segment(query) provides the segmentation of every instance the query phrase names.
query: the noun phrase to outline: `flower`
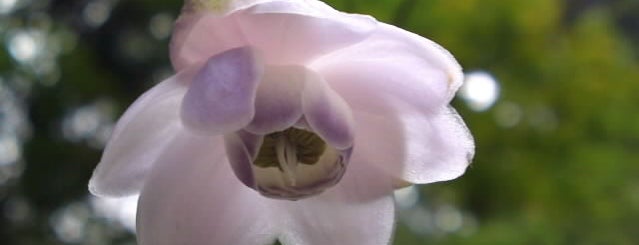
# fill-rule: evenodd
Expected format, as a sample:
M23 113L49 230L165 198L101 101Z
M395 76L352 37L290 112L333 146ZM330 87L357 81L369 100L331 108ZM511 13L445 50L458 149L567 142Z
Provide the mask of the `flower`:
M177 74L150 89L129 108L118 122L89 184L92 193L103 196L122 196L140 193L137 227L138 239L141 244L271 244L276 238L284 244L386 244L390 241L394 224L393 190L406 185L428 183L456 178L464 172L474 153L474 141L458 114L448 105L462 81L461 68L448 52L429 40L366 16L342 13L317 0L251 0L239 1L189 0L176 24L171 45L171 60Z

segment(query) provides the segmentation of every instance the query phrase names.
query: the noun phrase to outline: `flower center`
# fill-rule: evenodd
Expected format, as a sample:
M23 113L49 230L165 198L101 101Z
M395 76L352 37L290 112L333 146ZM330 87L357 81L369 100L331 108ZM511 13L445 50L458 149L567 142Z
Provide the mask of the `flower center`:
M298 164L313 165L319 161L320 157L326 150L326 143L320 137L313 133L305 130L294 128L289 128L284 131L276 132L266 135L256 158L253 163L256 166L263 168L276 167L283 174L284 180L289 186L297 186L297 170Z

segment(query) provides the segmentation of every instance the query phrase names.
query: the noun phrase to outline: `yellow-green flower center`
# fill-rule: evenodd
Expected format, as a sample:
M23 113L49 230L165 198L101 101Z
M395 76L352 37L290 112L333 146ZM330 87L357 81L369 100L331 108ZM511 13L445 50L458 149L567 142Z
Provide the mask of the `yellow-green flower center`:
M318 162L321 156L326 151L326 143L320 137L313 133L305 130L294 128L290 128L283 131L269 134L265 136L261 147L256 158L253 163L256 166L264 168L275 167L279 169L284 175L287 181L290 185L294 186L296 182L296 170L298 164L313 165Z

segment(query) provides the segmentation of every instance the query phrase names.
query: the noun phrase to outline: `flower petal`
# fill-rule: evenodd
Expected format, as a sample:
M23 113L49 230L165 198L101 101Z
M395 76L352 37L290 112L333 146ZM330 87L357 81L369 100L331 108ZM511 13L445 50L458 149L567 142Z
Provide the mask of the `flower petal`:
M344 98L352 109L357 124L355 146L353 157L354 161L365 160L384 168L399 179L415 183L426 183L451 179L463 173L474 151L472 138L461 120L454 111L446 107L461 84L463 75L460 67L451 55L441 47L426 39L392 26L383 23L372 36L359 44L336 52L315 62L310 66L323 76L333 89Z
M297 122L302 115L301 96L302 90L304 86L306 76L306 72L305 68L298 66L268 66L266 69L259 86L255 101L255 115L251 123L245 129L253 133L265 135L272 132L284 130Z
M256 92L262 72L261 63L253 50L247 46L230 50L212 57L207 62L194 78L184 98L181 110L181 117L187 128L209 134L218 134L238 130L248 124L253 119Z
M329 84L349 102L353 109L374 111L390 106L396 108L410 105L425 111L433 112L450 102L463 80L463 75L460 67L453 57L445 50L431 41L414 34L386 24L380 24L378 29L369 39L320 59L310 66L323 76Z
M273 243L276 235L273 231L274 227L269 216L268 203L254 191L240 183L232 173L225 156L224 149L215 146L222 144L221 137L195 137L186 132L171 145L154 168L140 195L137 226L138 242L143 245L208 244L262 244L269 245Z
M256 189L255 177L252 168L253 161L259 152L259 148L263 141L262 137L242 130L238 131L239 132L224 135L224 143L228 159L234 174L244 184L248 187Z
M413 183L422 184L453 179L458 177L463 174L473 158L475 148L473 138L463 120L452 107L445 107L440 113L431 118L410 116L402 117L407 137L407 152L409 152L403 174L403 179Z
M182 15L178 19L175 24L170 46L170 53L171 61L175 70L179 71L193 64L201 62L212 56L220 53L229 49L245 46L247 44L236 22L231 18L226 18L200 12L192 12L188 10L184 10Z
M89 184L89 189L93 194L101 196L122 196L136 193L140 189L149 169L158 156L182 127L178 113L180 103L187 89L185 81L192 79L193 71L187 70L160 83L145 93L131 105L117 123L103 154L100 162L94 172Z
M236 18L240 25L247 40L263 52L266 60L271 64L304 64L330 52L356 43L366 38L373 31L377 24L376 20L369 16L349 14L339 12L318 1L269 1L260 3L237 13Z
M392 185L389 178L363 162L352 162L348 170L340 183L319 196L293 202L277 201L282 224L280 226L282 235L280 239L283 244L310 245L321 244L356 244L379 245L389 244L394 225L394 206L392 194Z
M434 115L415 113L396 116L379 115L362 112L354 112L357 124L357 137L355 143L356 147L353 156L353 161L366 161L384 170L399 180L418 184L422 184L453 179L464 173L474 154L474 145L472 137L464 123L457 113L451 107L444 107L440 113Z
M318 74L309 70L302 97L302 107L306 123L308 123L312 130L334 147L338 149L345 149L353 146L354 134L354 122L349 105L334 91L325 82Z

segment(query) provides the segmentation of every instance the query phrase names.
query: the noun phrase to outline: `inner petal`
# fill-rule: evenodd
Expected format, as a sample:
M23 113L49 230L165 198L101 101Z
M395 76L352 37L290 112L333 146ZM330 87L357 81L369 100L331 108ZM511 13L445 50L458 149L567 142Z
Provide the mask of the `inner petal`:
M282 131L291 126L302 117L301 94L304 86L308 71L302 66L267 66L259 84L255 100L255 114L250 124L246 126L245 130L257 134L265 135L271 132Z

